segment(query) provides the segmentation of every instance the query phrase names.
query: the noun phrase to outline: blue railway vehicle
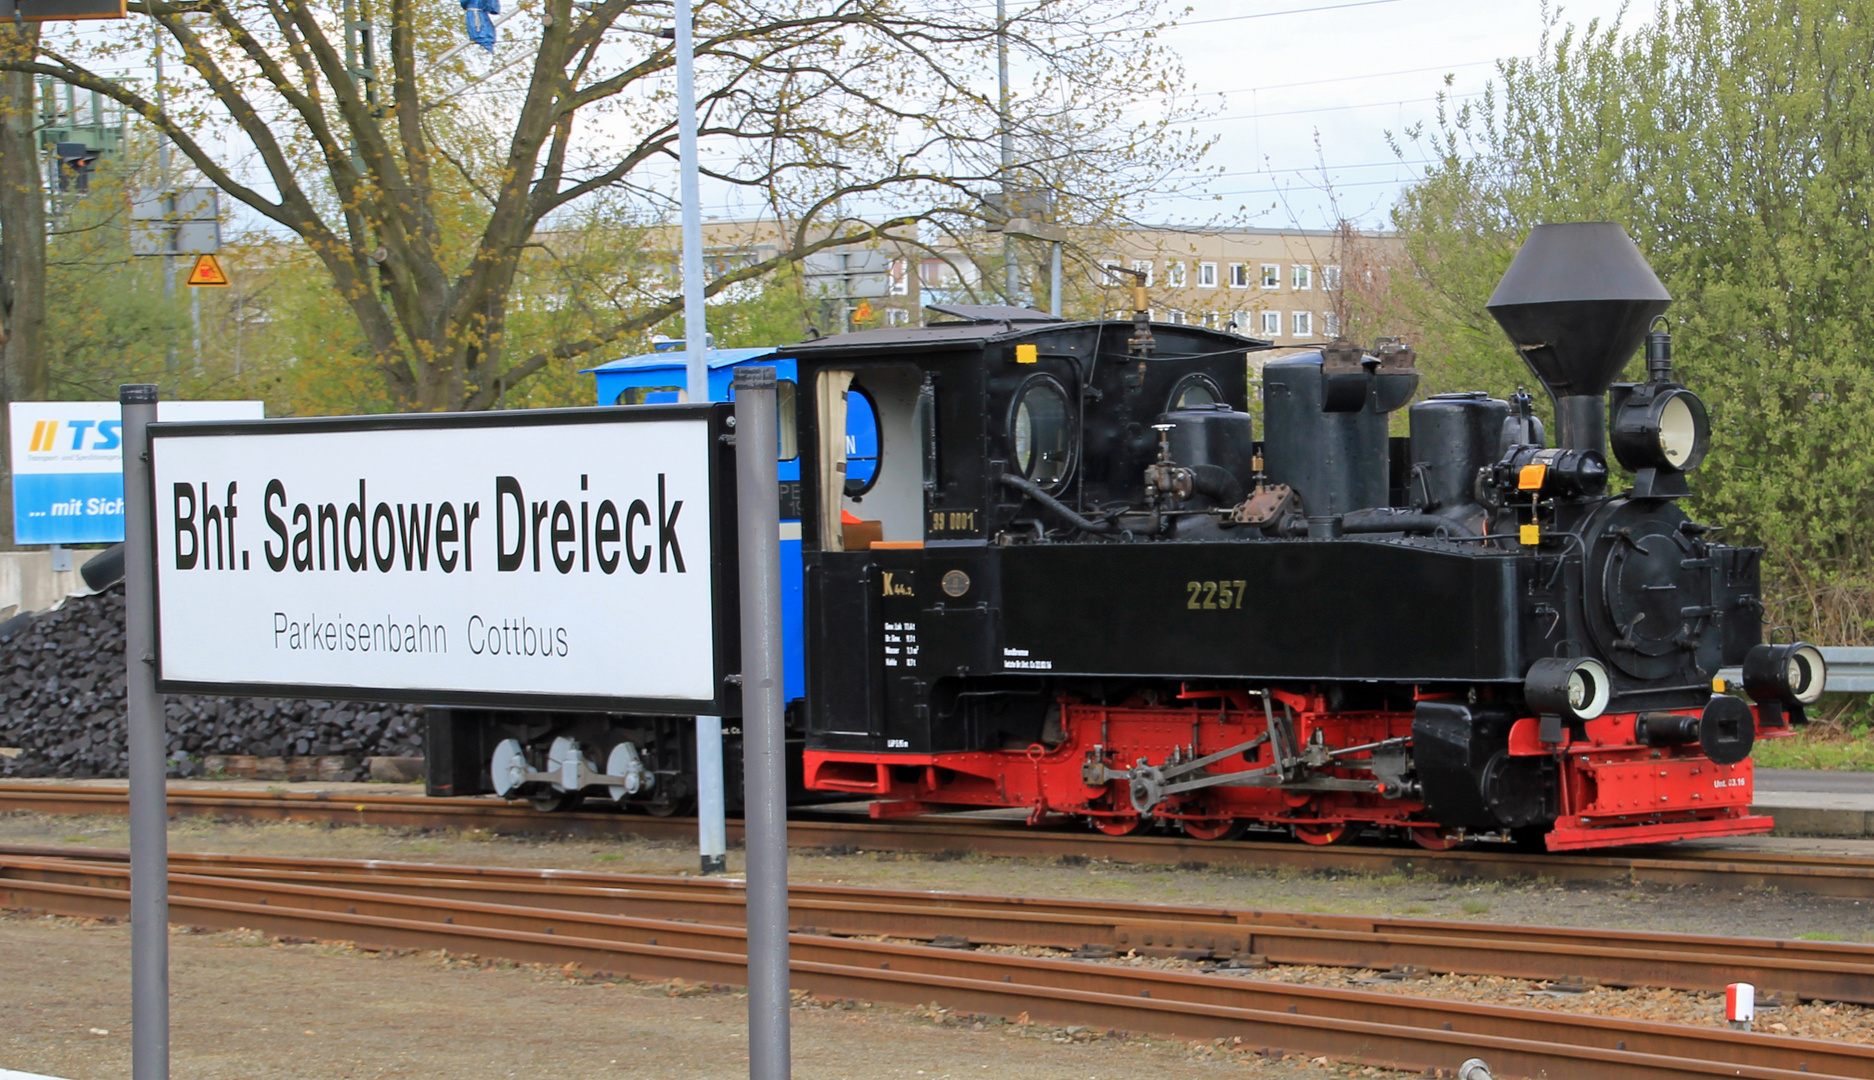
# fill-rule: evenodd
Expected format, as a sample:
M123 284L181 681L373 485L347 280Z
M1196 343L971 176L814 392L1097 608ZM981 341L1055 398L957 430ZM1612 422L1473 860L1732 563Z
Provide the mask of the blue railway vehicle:
M448 708L431 708L426 747L429 795L523 794L541 811L568 809L591 797L662 816L690 811L694 802L694 726L692 717ZM801 548L799 449L797 445L795 360L775 357L773 347L707 349L705 356L710 401L731 401L734 368L756 363L777 368L779 419L777 478L781 488L781 571L783 594L784 682L790 729L790 789L801 794L798 736L804 689L803 562ZM613 407L688 401L683 341L657 342L652 352L623 358L581 372L594 376L597 407ZM857 387L847 398L847 490L860 500L874 481L881 456L875 404ZM740 806L740 728L732 719L724 724L724 766L730 809ZM564 780L573 757L584 783L571 788Z

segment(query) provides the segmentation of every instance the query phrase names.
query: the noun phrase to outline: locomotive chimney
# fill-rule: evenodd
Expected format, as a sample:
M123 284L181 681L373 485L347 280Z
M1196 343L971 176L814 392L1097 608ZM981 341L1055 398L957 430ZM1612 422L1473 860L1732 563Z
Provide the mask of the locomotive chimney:
M1486 306L1555 400L1560 447L1606 453L1606 392L1643 340L1650 324L1671 303L1671 297L1621 225L1605 221L1538 225L1529 234Z

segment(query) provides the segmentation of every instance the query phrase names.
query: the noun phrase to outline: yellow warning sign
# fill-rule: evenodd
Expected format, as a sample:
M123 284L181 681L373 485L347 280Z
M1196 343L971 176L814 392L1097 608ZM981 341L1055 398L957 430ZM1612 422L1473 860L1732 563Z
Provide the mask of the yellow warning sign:
M188 286L203 287L226 287L230 284L229 280L215 254L202 254L198 258L186 282Z

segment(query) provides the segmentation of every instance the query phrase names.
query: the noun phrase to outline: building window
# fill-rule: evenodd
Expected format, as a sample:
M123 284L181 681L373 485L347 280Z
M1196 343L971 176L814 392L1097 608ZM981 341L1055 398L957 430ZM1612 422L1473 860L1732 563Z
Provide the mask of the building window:
M1330 311L1323 313L1323 322L1324 334L1331 338L1338 338L1341 332L1339 316L1337 312Z
M1148 288L1154 285L1154 270L1155 264L1150 260L1136 260L1132 261L1132 270L1145 273L1143 284Z
M1219 316L1217 312L1206 312L1203 316L1202 323L1205 328L1210 329L1214 329L1217 327Z
M1213 262L1202 262L1198 264L1197 287L1212 288L1217 287L1218 269L1218 264Z
M1307 337L1312 336L1312 312L1293 312L1292 317L1292 335L1298 337Z
M1278 289L1280 282L1280 268L1278 264L1262 264L1260 268L1260 288L1268 290Z
M1185 325L1189 322L1186 312L1178 309L1170 309L1167 314L1167 320L1170 324L1177 325Z
M1242 263L1232 263L1228 265L1229 284L1231 288L1246 288L1250 285L1249 267Z
M1115 259L1103 259L1101 265L1104 271L1104 284L1108 286L1117 286L1124 285L1129 283L1128 275L1114 271L1123 265L1122 261Z
M1282 336L1282 323L1280 313L1275 311L1263 311L1261 319L1263 336L1273 338Z
M907 260L901 259L893 259L889 265L890 294L895 295L909 295L909 268Z
M886 325L894 327L908 326L910 322L910 312L904 309L892 308L886 310Z
M1183 288L1187 285L1186 264L1181 261L1167 261L1166 266L1166 283L1168 288Z
M1324 291L1335 291L1341 288L1341 267L1337 265L1328 265L1321 268L1321 286Z
M1311 289L1311 267L1305 264L1295 264L1292 268L1292 289L1296 291L1306 291Z
M1248 311L1240 310L1231 313L1231 319L1227 329L1239 334L1247 335L1253 332L1253 314Z

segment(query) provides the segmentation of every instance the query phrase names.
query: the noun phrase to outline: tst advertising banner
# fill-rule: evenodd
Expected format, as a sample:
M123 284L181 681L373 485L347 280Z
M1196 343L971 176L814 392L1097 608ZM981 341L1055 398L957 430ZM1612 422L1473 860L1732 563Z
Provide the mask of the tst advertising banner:
M15 541L18 545L115 543L124 539L120 406L115 401L89 402L17 402L9 404ZM260 401L160 402L160 420L224 420L257 419L265 414Z
M732 430L730 405L670 405L633 408L153 425L151 431L160 686L170 692L204 691L697 713L735 711L728 686L736 642Z

